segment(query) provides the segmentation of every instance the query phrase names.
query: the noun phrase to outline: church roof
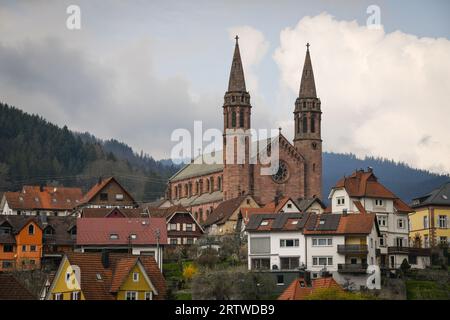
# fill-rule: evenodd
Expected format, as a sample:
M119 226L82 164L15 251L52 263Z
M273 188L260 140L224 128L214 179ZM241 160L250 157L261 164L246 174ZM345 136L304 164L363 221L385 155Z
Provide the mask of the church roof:
M246 88L243 68L240 53L238 40L238 36L236 36L236 42L235 47L230 74L228 89L228 92L246 92Z
M303 69L300 87L299 93L299 97L302 98L317 98L313 71L309 50L309 42L307 45L307 50Z
M209 164L205 163L207 161L202 161L202 156L198 156L193 162L186 165L173 175L169 180L173 182L190 178L195 177L211 174L217 172L223 171L223 161L222 150L216 152L216 159L220 159L220 163Z
M218 202L223 200L223 192L221 191L215 191L211 193L204 193L200 195L196 195L189 198L187 198L173 199L172 202L176 205L180 205L186 207L204 204L209 203Z

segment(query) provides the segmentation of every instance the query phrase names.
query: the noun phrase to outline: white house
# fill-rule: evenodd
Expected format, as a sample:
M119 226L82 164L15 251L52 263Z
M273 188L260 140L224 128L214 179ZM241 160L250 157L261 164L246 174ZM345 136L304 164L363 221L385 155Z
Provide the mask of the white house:
M380 249L379 261L380 265L391 269L395 269L399 268L404 259L409 259L408 255L416 254L418 252L409 250L409 243L408 239L409 233L408 218L408 214L413 211L410 207L378 181L370 167L367 172L363 170L358 170L348 177L345 177L338 181L331 191L329 197L331 204L331 213L335 214L350 213L376 213L381 236L376 240Z

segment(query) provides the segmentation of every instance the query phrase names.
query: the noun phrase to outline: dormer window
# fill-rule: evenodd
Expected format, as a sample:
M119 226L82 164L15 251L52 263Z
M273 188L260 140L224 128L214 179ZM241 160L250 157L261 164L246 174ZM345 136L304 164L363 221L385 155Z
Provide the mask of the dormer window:
M325 219L320 219L319 222L320 226L321 225L325 224Z
M48 227L44 229L44 235L53 235L55 232L53 228L49 226Z
M381 199L375 199L375 206L381 207L384 206L384 201Z
M295 220L290 223L293 225L297 225L298 224L298 220Z
M345 197L337 197L337 205L344 205L345 203Z
M119 238L118 234L110 234L110 239L113 240L118 240Z
M269 223L269 221L267 220L263 220L260 225L263 226L267 226Z
M100 193L100 201L108 201L108 193Z

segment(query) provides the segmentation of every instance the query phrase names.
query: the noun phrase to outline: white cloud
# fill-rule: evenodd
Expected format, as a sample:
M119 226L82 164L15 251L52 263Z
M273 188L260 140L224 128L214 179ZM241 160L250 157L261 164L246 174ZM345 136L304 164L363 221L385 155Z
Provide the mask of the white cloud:
M450 86L450 41L446 39L421 38L398 31L386 34L383 30L371 30L352 21L337 21L330 14L323 13L319 15L301 19L295 27L282 30L280 37L280 47L274 52L274 58L279 67L281 75L281 90L290 90L293 99L298 93L300 73L303 63L306 42L312 43L310 48L318 95L322 102L323 115L322 130L325 150L340 152L352 152L360 156L368 155L381 156L408 163L413 166L439 172L450 172L450 127L448 122L450 118L449 98Z

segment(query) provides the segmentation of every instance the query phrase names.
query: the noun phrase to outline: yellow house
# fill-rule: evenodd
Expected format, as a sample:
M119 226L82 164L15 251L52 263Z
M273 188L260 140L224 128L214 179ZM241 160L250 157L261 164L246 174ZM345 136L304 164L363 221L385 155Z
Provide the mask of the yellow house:
M450 234L449 224L450 216L450 180L439 188L424 196L414 199L412 206L414 208L414 212L409 214L410 230L409 235L411 246L424 248L433 247L443 244L449 244Z
M65 255L51 284L45 298L49 300L165 300L166 286L164 278L152 256L135 256L121 253L93 252L84 253L72 252Z

